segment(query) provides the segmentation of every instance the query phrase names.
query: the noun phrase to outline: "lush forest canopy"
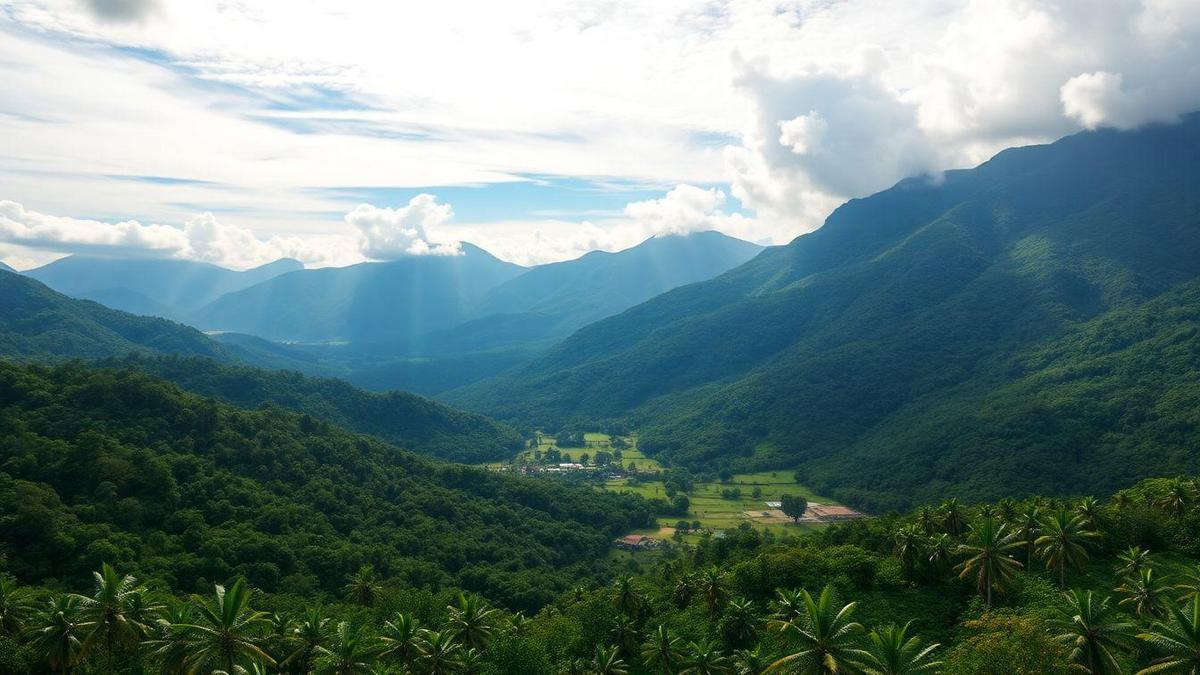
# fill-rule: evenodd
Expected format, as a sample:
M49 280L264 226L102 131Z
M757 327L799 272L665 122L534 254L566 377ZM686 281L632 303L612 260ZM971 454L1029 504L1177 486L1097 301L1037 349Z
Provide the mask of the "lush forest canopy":
M352 434L316 418L270 406L248 411L182 391L174 385L130 369L93 369L77 364L46 367L0 363L0 560L21 582L70 587L104 561L179 592L201 591L211 583L242 575L264 592L337 593L348 574L367 563L396 583L435 590L448 586L477 591L513 609L536 609L573 584L604 573L604 558L613 536L650 523L649 507L641 498L559 483L501 475L460 465L435 463L368 436Z
M1200 114L1177 125L1085 132L1048 145L1007 150L973 170L947 172L941 182L909 178L890 190L840 206L822 227L710 281L683 287L580 331L524 369L445 395L444 400L503 419L555 428L567 422L625 420L638 429L641 448L670 462L740 471L798 465L822 492L870 510L900 507L949 493L972 499L1081 490L1103 493L1137 477L1198 470L1197 421L1195 286L1200 266Z

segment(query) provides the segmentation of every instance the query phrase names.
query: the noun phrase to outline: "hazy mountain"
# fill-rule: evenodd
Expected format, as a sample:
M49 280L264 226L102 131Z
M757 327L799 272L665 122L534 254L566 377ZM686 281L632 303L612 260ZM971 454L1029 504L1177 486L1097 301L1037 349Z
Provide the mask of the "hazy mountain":
M94 300L112 308L134 313L186 320L192 312L225 294L245 288L285 273L302 269L302 264L295 260L283 259L247 271L234 271L211 264L184 260L137 258L114 258L73 255L27 272L30 276L67 295Z
M0 271L3 271L16 273L16 270L6 264L2 261L0 261Z
M521 273L525 268L499 260L480 248L464 243L462 256L411 256L384 263L366 263L340 268L327 268L292 272L218 299L197 315L198 324L207 329L236 331L276 340L302 341L409 342L428 332L452 326L466 319L472 307L478 304L489 290Z
M827 493L878 507L939 498L949 491L974 496L1100 491L1137 476L1198 469L1200 422L1195 415L1200 341L1190 285L1200 274L1200 115L1176 126L1151 126L1137 132L1089 131L1049 145L1007 150L973 170L948 172L942 180L914 179L837 209L821 228L713 280L677 289L578 332L524 369L446 395L445 399L497 416L553 426L571 419L630 419L641 428L641 446L694 465L747 467L799 465L810 483ZM1075 380L1072 399L1033 402L1014 393L1040 394L1068 372ZM1139 380L1139 388L1086 392L1105 371ZM1162 430L1152 443L1143 432L1150 419ZM985 428L964 423L968 416L994 418ZM1150 315L1138 310L1151 299L1160 304ZM1122 405L1104 399L1121 391Z

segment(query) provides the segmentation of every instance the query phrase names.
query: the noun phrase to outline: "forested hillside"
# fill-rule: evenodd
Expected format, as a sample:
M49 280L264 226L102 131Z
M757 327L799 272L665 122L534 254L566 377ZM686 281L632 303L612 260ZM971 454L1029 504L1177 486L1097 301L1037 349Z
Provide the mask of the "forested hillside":
M691 466L743 468L798 466L827 493L876 511L947 493L978 499L1017 494L1110 490L1124 479L1200 468L1195 415L1190 410L1197 364L1193 283L1200 275L1200 115L1176 125L1080 133L1049 145L1006 150L974 170L947 172L943 180L909 179L882 193L845 204L821 228L709 282L686 286L583 329L526 368L443 396L447 401L501 418L553 428L572 421L625 420L640 429L640 447ZM1091 331L1107 331L1139 340L1136 346L1113 340L1081 349ZM1113 387L1114 377L1179 384L1174 389ZM1075 381L1050 391L1030 383L1055 384L1065 376ZM1080 392L1107 390L1114 400Z
M460 465L439 464L365 436L275 407L245 410L185 392L172 384L129 370L95 370L74 364L52 367L0 364L0 562L22 582L70 586L105 562L179 592L200 591L239 575L269 593L337 594L351 573L368 563L383 577L409 587L437 589L448 585L474 590L511 609L536 609L573 584L596 576L606 568L603 558L614 535L649 523L649 509L641 498L486 472Z
M371 434L397 446L424 455L452 461L475 463L510 458L524 444L515 429L477 414L456 410L425 398L398 391L378 393L364 391L340 380L308 377L293 371L270 371L245 366L224 364L201 358L135 356L107 361L103 364L132 368L166 379L191 392L224 400L238 407L249 408L270 404L308 415L357 432Z

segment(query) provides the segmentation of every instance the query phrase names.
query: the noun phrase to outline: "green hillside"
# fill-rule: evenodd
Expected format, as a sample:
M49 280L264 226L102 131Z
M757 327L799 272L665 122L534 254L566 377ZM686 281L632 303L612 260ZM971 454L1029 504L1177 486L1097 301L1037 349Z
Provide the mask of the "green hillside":
M464 466L435 463L378 441L274 407L248 411L185 392L167 382L128 370L92 370L76 364L51 368L0 363L0 557L4 568L24 580L54 585L84 576L104 562L135 571L177 591L203 591L210 583L243 574L265 592L339 593L348 575L369 563L384 577L435 590L446 583L478 591L511 608L536 609L579 580L598 574L613 535L648 524L647 504L640 498L549 482L504 476Z
M983 453L972 434L938 435L938 444L914 431L935 418L921 415L940 401L936 429L965 428L968 414L987 417L995 411L973 404L971 396L1002 396L1038 363L1036 355L1072 343L1092 320L1135 321L1129 312L1152 299L1185 310L1192 297L1183 286L1200 275L1200 116L1176 126L1151 126L1136 132L1090 131L1052 144L1005 151L976 169L946 173L943 180L909 179L884 192L845 204L821 228L709 282L686 286L583 329L523 370L448 394L444 399L497 417L554 427L570 420L626 420L638 426L643 449L686 464L746 469L801 466L821 492L872 509L902 506L918 495L948 492L974 498L994 496L1002 485L1017 493L1105 490L1124 478L1197 468L1194 421L1166 400L1143 402L1178 432L1168 444L1145 442L1148 452L1114 478L1087 467L1113 464L1144 441L1145 427L1112 422L1110 434L1065 427L1052 446L1042 445L1047 422L1034 407L1009 407L987 458L989 473L968 465ZM1194 354L1179 361L1154 355L1142 377L1186 379L1187 370L1197 362ZM1116 415L1092 397L1076 396L1075 419ZM1069 350L1061 351L1059 368L1082 365ZM1193 324L1184 310L1176 322L1183 337ZM1054 468L1065 460L1086 469L1074 474ZM1143 349L1153 352L1165 343L1149 341ZM1056 465L1031 471L1050 457ZM1113 359L1135 358L1134 352L1120 352Z
M429 456L459 462L476 463L509 457L525 444L514 429L476 414L455 410L430 400L404 392L375 393L364 391L340 380L308 377L289 371L269 371L245 366L221 364L208 359L169 357L161 358L133 357L108 362L104 365L127 366L170 381L191 392L219 398L239 407L252 408L268 404L305 414L357 432L371 434L397 446Z

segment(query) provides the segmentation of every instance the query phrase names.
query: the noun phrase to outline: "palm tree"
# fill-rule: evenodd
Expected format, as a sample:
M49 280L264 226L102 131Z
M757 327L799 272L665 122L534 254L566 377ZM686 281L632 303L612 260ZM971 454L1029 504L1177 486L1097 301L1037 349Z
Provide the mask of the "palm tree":
M672 675L675 667L683 658L681 651L681 641L670 634L664 626L660 625L643 646L642 651L643 660L649 668L655 668L664 675Z
M417 661L420 667L421 671L429 675L444 675L458 671L462 664L462 649L455 640L455 633L451 630L434 631L423 628L420 633L420 640L417 646L419 655Z
M1075 514L1081 518L1088 529L1095 531L1099 531L1100 515L1101 508L1100 503L1095 497L1088 496L1083 498L1077 505L1075 509Z
M374 605L381 590L374 567L368 564L364 564L353 574L349 578L344 590L351 602L370 607Z
M634 585L632 576L623 575L614 584L613 606L631 617L635 617L642 607L642 599L640 593Z
M896 533L894 550L895 554L902 564L906 576L911 578L917 562L923 558L926 545L926 539L916 525L907 525L900 528Z
M374 646L361 629L352 626L349 622L344 621L339 623L331 641L316 648L322 672L334 675L358 675L372 672L370 662L376 651Z
M695 592L695 582L692 575L687 574L680 577L673 589L673 601L679 609L685 609L690 603L691 599Z
M1014 525L1014 534L1024 546L1026 555L1025 570L1032 570L1032 562L1035 551L1035 542L1041 531L1042 513L1039 507L1032 504L1019 515Z
M194 633L189 627L195 623L195 611L192 603L169 603L156 619L153 632L156 638L147 642L145 646L156 655L164 672L185 672L185 665L191 640Z
M80 596L65 594L53 596L39 623L31 632L31 644L36 653L40 654L54 672L66 674L79 663L84 654L85 640L91 626L82 620Z
M806 614L798 620L782 624L781 630L799 642L800 650L781 658L768 666L766 673L798 663L821 675L842 673L854 659L862 656L862 651L857 645L864 627L850 619L856 609L856 602L839 607L834 602L832 586L826 586L815 601L807 591L802 591Z
M966 527L966 518L963 506L957 498L950 498L943 502L940 508L942 520L942 526L946 532L954 536L960 536Z
M696 580L697 590L707 605L710 615L715 615L729 598L729 591L726 577L716 566L711 566L700 573Z
M755 641L757 634L758 617L751 600L739 597L730 601L720 622L721 632L728 644L735 647L747 645Z
M958 547L958 552L969 557L957 566L960 571L959 578L965 578L975 575L978 591L989 607L992 603L993 590L1003 590L1021 565L1007 553L1019 545L1014 536L1007 532L1006 524L998 524L992 519L984 519L971 526L969 540Z
M803 592L799 590L777 589L776 594L776 599L771 602L772 615L767 627L777 630L782 629L782 625L798 620L806 614L806 609Z
M1200 564L1192 564L1183 568L1177 582L1173 588L1178 591L1182 591L1182 595L1178 599L1181 604L1185 604L1191 601L1200 601Z
M1091 540L1099 536L1096 532L1086 529L1082 518L1069 514L1065 509L1061 509L1043 523L1042 533L1035 542L1040 556L1046 560L1047 565L1058 572L1060 588L1066 589L1065 572L1067 567L1082 567L1088 559L1087 546Z
M409 664L417 654L420 640L420 624L412 615L400 612L392 620L384 622L380 638L382 645L380 652L381 658L403 664Z
M933 655L940 645L935 643L924 648L919 638L908 634L911 623L902 626L888 625L870 632L866 649L854 665L865 675L906 675L937 671L943 663L935 659Z
M739 675L759 675L769 664L767 657L762 651L761 645L757 645L751 649L735 650L733 657L735 672Z
M927 535L932 535L937 531L941 524L941 516L936 508L926 505L920 508L917 512L915 522L922 532Z
M590 672L594 675L625 675L629 672L624 662L619 656L618 649L615 647L607 648L601 645L597 645L595 651L590 667Z
M1193 482L1183 477L1179 477L1171 481L1165 494L1156 501L1157 506L1169 514L1178 517L1184 516L1196 498L1196 488Z
M629 657L636 653L639 642L639 637L637 628L632 619L625 615L617 615L609 635L611 640L621 655Z
M940 570L950 566L954 557L955 546L951 538L948 534L943 533L932 536L927 543L928 551L928 561L933 568Z
M1182 609L1173 605L1169 607L1169 621L1156 621L1151 629L1138 635L1138 638L1148 643L1163 655L1153 661L1150 667L1140 670L1139 674L1170 672L1193 673L1200 672L1200 602L1193 601Z
M1013 520L1017 513L1017 502L1010 497L1004 497L998 503L998 516L1007 523Z
M298 645L283 661L283 665L299 665L302 672L307 673L312 671L315 659L319 652L329 639L328 623L329 619L323 616L323 608L319 606L313 606L307 608L302 618L292 630L292 636Z
M1131 605L1138 616L1144 618L1157 618L1163 616L1164 608L1163 604L1168 588L1162 581L1154 576L1154 569L1144 568L1137 577L1126 578L1122 585L1114 589L1123 596L1119 604L1124 605Z
M33 615L34 608L32 592L27 589L19 587L14 578L8 575L0 575L0 635L16 636L21 633L27 620Z
M119 574L105 562L100 571L94 572L95 588L92 596L78 596L80 605L86 620L92 628L85 642L85 649L90 650L96 643L103 646L107 667L111 670L116 670L116 651L120 648L134 644L147 632L147 627L136 622L132 613L134 598L144 592L133 576Z
M185 669L190 672L206 669L222 669L228 673L233 673L235 668L260 662L274 663L259 645L257 632L267 621L264 613L251 610L249 606L251 594L243 578L239 578L228 590L220 585L214 585L214 599L210 602L194 597L197 623L177 626L190 633L186 646Z
M1152 557L1150 552L1137 546L1130 546L1127 550L1117 555L1119 564L1116 570L1118 574L1124 577L1135 577L1139 576L1142 570L1150 567L1152 563Z
M492 635L495 622L498 616L497 610L491 607L482 597L474 594L459 593L457 604L447 607L447 629L453 631L457 640L466 646L481 650L485 648Z
M1116 653L1128 644L1134 625L1119 618L1110 606L1108 597L1098 598L1090 591L1073 590L1064 594L1068 605L1049 623L1056 639L1070 649L1070 658L1073 668L1092 675L1120 674L1122 670Z
M729 658L723 655L717 646L712 641L690 642L687 647L687 655L682 669L679 671L680 675L725 675L731 672L732 664Z

